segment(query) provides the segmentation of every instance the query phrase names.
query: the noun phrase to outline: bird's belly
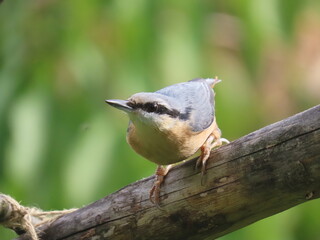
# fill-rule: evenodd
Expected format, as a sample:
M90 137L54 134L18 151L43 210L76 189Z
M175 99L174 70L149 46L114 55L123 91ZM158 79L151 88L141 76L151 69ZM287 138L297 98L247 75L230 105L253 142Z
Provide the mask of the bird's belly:
M127 138L128 142L135 151L147 159L159 165L166 165L182 161L192 155L200 146L193 146L185 140L179 144L172 139L166 137L160 134L153 134L149 136L146 136L142 139L138 137L133 135Z
M133 124L128 128L127 140L130 145L136 152L144 157L149 160L159 165L166 165L176 163L186 159L194 154L203 144L211 133L212 129L211 127L201 132L197 133L191 132L190 129L186 129L179 127L174 128L169 131L162 132L157 129L143 129L143 131L138 131Z

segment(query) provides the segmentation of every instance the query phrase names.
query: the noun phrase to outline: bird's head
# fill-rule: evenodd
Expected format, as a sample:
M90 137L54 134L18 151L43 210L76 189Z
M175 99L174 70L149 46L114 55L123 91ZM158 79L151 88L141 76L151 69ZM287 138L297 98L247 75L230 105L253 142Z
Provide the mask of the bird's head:
M116 108L125 112L129 115L130 120L136 125L142 124L151 126L159 128L164 128L164 124L165 125L169 126L173 124L177 121L185 121L188 119L191 109L187 109L174 98L160 94L160 93L143 92L132 95L129 99L125 100L114 99L112 100L106 100L106 103Z

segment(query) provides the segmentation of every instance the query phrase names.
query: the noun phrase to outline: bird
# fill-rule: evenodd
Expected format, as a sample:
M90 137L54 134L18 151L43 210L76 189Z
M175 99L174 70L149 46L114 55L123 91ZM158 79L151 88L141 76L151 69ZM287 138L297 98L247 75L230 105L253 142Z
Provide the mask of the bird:
M201 165L201 175L205 175L206 163L210 155L211 149L223 145L221 144L230 142L226 139L221 137L221 132L217 125L215 113L215 94L213 87L222 80L215 78L200 78L168 86L157 91L153 92L142 92L134 94L126 100L114 99L104 101L110 105L128 114L130 120L127 130L126 140L135 152L152 162L158 165L155 173L156 179L150 191L149 198L152 203L159 206L160 202L160 190L166 176L172 167L176 164L187 159L196 153L200 148L201 152L196 164L196 169Z

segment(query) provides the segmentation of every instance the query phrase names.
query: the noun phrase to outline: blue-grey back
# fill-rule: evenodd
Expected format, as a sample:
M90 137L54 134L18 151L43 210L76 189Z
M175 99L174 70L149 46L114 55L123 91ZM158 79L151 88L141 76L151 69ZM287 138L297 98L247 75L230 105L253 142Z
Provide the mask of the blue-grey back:
M197 79L186 82L180 83L166 87L155 92L169 97L169 101L175 101L171 103L174 107L175 105L185 118L184 120L190 120L190 125L195 132L202 131L210 126L214 119L214 93L211 87L212 81L209 79Z

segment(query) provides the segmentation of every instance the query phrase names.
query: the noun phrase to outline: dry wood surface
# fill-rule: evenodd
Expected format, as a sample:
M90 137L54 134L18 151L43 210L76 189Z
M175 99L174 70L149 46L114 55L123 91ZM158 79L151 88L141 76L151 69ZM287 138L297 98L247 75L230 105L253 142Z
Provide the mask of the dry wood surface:
M194 159L177 166L171 170L162 188L161 201L161 209L156 208L149 200L149 192L154 180L154 176L133 183L108 196L78 210L74 212L63 216L54 222L40 227L42 239L48 240L59 239L71 240L100 239L124 240L135 239L158 240L173 239L213 239L244 227L256 221L267 217L297 205L320 197L320 105L308 110L258 130L230 143L212 151L207 167L207 171L202 186L200 172L194 169L196 160ZM21 235L20 240L29 238Z

